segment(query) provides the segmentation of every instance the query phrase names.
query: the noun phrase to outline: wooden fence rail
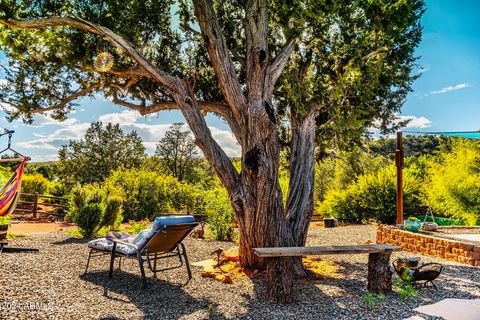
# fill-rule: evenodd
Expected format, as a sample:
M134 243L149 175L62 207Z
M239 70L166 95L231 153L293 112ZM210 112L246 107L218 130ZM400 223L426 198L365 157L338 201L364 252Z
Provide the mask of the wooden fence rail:
M32 214L33 218L36 219L39 213L48 213L39 209L39 206L53 207L58 208L64 208L64 209L68 208L67 201L68 203L68 198L58 197L45 195L41 195L37 192L33 193L20 193L20 199L18 203L20 205L15 209L14 213L19 214ZM62 203L51 203L42 201L38 201L41 199L48 199L55 200L59 202L64 202ZM33 198L33 201L21 200L26 198L26 197ZM56 215L64 215L60 214L53 214ZM24 207L27 206L27 208Z

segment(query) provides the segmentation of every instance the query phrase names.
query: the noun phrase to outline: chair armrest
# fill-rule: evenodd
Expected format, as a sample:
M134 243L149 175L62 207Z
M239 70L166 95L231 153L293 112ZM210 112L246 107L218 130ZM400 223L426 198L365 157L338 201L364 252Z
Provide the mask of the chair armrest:
M135 245L131 243L116 239L113 239L114 245L114 249L116 246L116 244L120 244L128 246L134 248L136 250L138 250L138 247Z

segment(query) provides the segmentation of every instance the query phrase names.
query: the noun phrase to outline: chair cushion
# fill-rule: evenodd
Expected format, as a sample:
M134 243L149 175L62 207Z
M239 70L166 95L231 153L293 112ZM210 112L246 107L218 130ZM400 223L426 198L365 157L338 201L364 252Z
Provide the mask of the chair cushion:
M141 231L134 237L132 237L131 241L128 241L133 244L134 244L141 250L155 233L156 232L152 230L154 229L146 229Z
M155 232L159 230L163 227L169 225L183 224L192 223L194 222L194 217L190 215L185 216L183 215L181 216L167 216L157 217L154 221L152 228Z
M113 241L109 240L108 240L105 238L100 238L98 239L92 240L88 242L87 246L90 248L99 250L104 251L111 251L113 246Z
M92 249L111 252L113 247L113 240L105 238L100 238L98 239L92 240L88 242L87 246ZM132 247L122 244L117 244L116 248L116 252L119 252L128 255L135 253L135 249ZM128 239L124 240L123 241L132 243L131 242L132 239Z

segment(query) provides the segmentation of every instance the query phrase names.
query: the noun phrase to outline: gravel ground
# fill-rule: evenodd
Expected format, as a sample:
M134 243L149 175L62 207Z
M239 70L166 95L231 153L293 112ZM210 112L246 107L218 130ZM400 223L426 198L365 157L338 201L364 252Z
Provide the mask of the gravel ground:
M94 259L87 275L83 273L88 252L84 241L59 232L31 235L25 238L17 238L11 241L11 246L36 247L40 249L40 253L4 253L0 255L0 319L249 319L403 319L414 315L413 308L421 305L433 303L446 298L480 298L480 274L476 268L456 264L445 260L423 257L426 262L436 261L446 265L446 269L437 281L438 290L422 289L419 296L407 302L401 302L397 294L390 294L377 311L366 311L362 298L366 291L367 255L347 255L325 256L328 260L337 262L344 279L326 279L308 282L300 281L295 285L296 302L286 305L274 305L264 300L264 287L261 279L247 280L239 284L226 285L200 276L201 267L193 267L193 278L188 284L184 268L165 271L155 280L147 270L149 286L148 290L142 290L137 266L128 260L121 270L116 270L113 280L108 279L108 256ZM308 240L308 245L335 245L358 244L375 238L376 226L349 226L330 229L312 227ZM210 258L209 253L219 247L228 248L235 245L231 243L199 240L188 238L186 244L191 262ZM412 256L407 252L401 252L393 256Z

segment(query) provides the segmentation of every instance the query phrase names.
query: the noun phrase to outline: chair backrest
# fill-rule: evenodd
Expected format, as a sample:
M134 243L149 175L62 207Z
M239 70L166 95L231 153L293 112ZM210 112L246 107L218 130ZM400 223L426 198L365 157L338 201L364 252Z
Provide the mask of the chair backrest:
M169 252L175 250L176 248L183 240L199 223L186 223L182 224L168 225L157 231L147 243L141 251L150 253L148 254Z

